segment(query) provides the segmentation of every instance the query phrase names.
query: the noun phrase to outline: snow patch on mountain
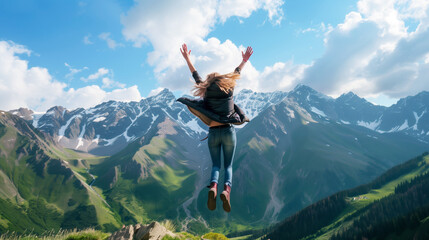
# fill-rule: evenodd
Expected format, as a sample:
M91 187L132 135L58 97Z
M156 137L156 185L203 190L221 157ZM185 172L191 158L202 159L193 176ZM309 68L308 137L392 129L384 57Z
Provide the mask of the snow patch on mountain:
M361 120L357 121L357 125L370 129L374 131L376 131L379 126L380 126L381 122L381 116L380 118L371 122L359 121Z
M143 115L149 108L143 111L141 107L139 107L139 114L133 119L131 119L131 122L128 127L127 127L122 135L124 136L127 142L128 142L134 139L134 135L130 137L128 134L128 130L129 130L132 125L133 127L133 125L137 119ZM150 127L149 128L150 130Z
M35 113L32 115L33 119L32 123L33 127L38 128L38 123L40 119L44 114L45 113Z
M295 112L289 108L287 108L285 109L289 112L287 113L288 117L289 117L293 119L295 118Z
M100 134L96 135L96 139L95 137L91 142L97 144L98 144L100 139L100 135L98 135Z
M279 91L271 92L254 92L248 89L244 89L234 96L234 103L240 107L245 113L247 117L251 120L254 118L270 106L277 104L284 100L287 96L286 92Z
M55 115L55 111L56 110L52 109L48 111L43 115Z
M185 124L185 126L190 128L191 130L200 134L201 133L206 133L207 131L200 127L198 123L199 120L198 120L195 118Z
M79 147L83 146L83 137L85 133L86 129L86 125L84 125L80 134L78 138L78 143L75 149L76 150L78 150Z
M420 119L426 112L426 110L424 111L419 115L421 116L417 115L418 114L414 111L413 110L413 114L414 116L416 121L414 125L412 127L413 130L418 130L418 129L417 125Z
M98 110L98 108L94 107L86 110L85 111L84 113L89 115L92 114Z
M313 106L311 106L310 110L315 113L322 117L327 117L327 115L322 111Z
M156 121L159 116L160 115L156 115L156 117L153 113L152 116L152 120L150 126L152 126L155 121Z
M75 115L73 116L68 120L64 126L61 126L58 132L58 137L59 135L58 141L59 141L65 136L65 132L68 127L73 120L78 117L81 117L81 115ZM34 120L33 123L34 125Z
M205 129L201 128L199 124L198 123L200 120L195 117L190 120L191 121L186 122L182 119L181 115L184 111L184 109L182 109L181 112L179 112L177 121L182 125L194 132L199 134L208 132ZM191 136L191 132L190 134L186 129L184 129L188 136Z
M396 132L404 130L408 128L409 128L408 122L407 118L401 126L397 126L388 131L389 133L394 132Z
M100 117L98 117L93 120L93 122L100 122L105 120L107 118L103 116Z
M120 136L124 136L123 135L124 134L119 135L113 138L109 139L103 139L101 140L107 142L107 143L103 145L105 146L111 146Z

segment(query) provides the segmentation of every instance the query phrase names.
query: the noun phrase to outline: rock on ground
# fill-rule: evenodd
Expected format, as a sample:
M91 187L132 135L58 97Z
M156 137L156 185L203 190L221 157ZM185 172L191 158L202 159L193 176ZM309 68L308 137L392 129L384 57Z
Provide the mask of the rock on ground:
M150 224L144 225L140 224L132 225L125 227L112 234L107 240L161 240L165 235L169 235L175 237L176 235L167 229L159 223L155 221Z

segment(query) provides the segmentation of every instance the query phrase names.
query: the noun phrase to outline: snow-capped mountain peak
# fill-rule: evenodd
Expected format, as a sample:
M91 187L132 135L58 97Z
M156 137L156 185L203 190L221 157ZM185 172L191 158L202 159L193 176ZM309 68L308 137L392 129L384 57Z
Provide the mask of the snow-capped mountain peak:
M343 94L334 101L338 102L342 102L341 103L354 105L359 104L366 104L375 105L363 98L360 98L359 96L352 92L347 92L349 93Z
M268 107L279 103L287 96L287 92L278 91L265 93L263 92L254 92L248 89L244 89L234 96L234 102L241 108L242 108L245 113L249 119L253 119L255 117Z
M52 136L63 146L74 149L91 152L95 154L111 154L125 147L128 143L144 136L168 118L186 134L194 138L199 138L206 134L208 128L193 115L189 112L186 106L176 101L174 94L166 88L156 95L143 99L138 102L127 102L109 101L87 109L79 108L71 111L60 106L51 107L45 114L35 113L27 109L18 109L10 112L32 122L35 127ZM314 121L320 123L329 121L343 124L361 126L382 133L403 132L411 136L415 136L423 141L429 141L429 92L423 92L416 95L401 99L397 104L387 107L374 105L362 98L351 92L342 95L336 99L327 96L305 85L298 85L292 92L255 92L245 88L234 95L234 102L242 108L251 120L255 118L271 106L283 107L292 104L297 108L309 114ZM292 118L295 114L292 107L285 110Z

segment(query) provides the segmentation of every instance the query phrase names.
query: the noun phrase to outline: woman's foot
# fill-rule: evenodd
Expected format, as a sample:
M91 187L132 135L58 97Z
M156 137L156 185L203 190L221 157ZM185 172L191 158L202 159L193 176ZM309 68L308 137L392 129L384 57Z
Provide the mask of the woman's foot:
M223 202L223 208L226 212L230 212L231 210L230 197L231 187L229 185L225 184L224 187L224 191L221 193L220 197Z
M207 205L210 210L214 210L216 209L216 205L217 187L217 183L215 182L211 182L210 186L207 186L210 188L208 194L208 200Z

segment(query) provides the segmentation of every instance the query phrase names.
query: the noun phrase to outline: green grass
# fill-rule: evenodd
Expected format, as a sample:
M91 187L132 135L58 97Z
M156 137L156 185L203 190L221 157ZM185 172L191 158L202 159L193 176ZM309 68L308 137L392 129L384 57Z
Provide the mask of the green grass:
M223 234L210 232L211 233L208 233L202 236L203 239L214 240L228 240L228 238L224 235Z
M111 235L108 233L106 233L92 229L87 229L79 231L75 230L65 230L51 231L38 235L30 233L24 234L17 234L13 232L9 233L8 232L0 236L0 240L58 240L102 240L106 239Z
M156 136L151 139L149 144L141 146L139 141L132 143L119 153L108 158L105 161L94 167L93 175L98 175L100 180L96 180L95 185L101 188L107 200L118 218L126 224L138 222L147 222L151 220L161 220L166 218L173 219L177 217L177 208L187 197L191 196L194 188L188 186L195 186L196 173L185 166L185 158L174 150L177 146L175 142L164 137ZM116 168L116 181L112 181L112 177L108 177L105 173L110 172ZM173 168L171 162L175 163Z
M245 240L252 236L251 234L249 235L242 236L231 238L228 239L232 240Z
M183 187L183 182L188 178L194 174L190 173L186 173L185 170L175 170L168 166L169 165L165 165L163 166L158 166L151 169L152 175L163 187L169 191L176 191Z
M7 229L9 223L10 223L7 219L3 219L1 215L0 216L0 229L5 228L3 229Z
M258 136L257 137L253 137L248 143L248 146L258 152L264 152L268 150L275 145L270 139L264 137Z

